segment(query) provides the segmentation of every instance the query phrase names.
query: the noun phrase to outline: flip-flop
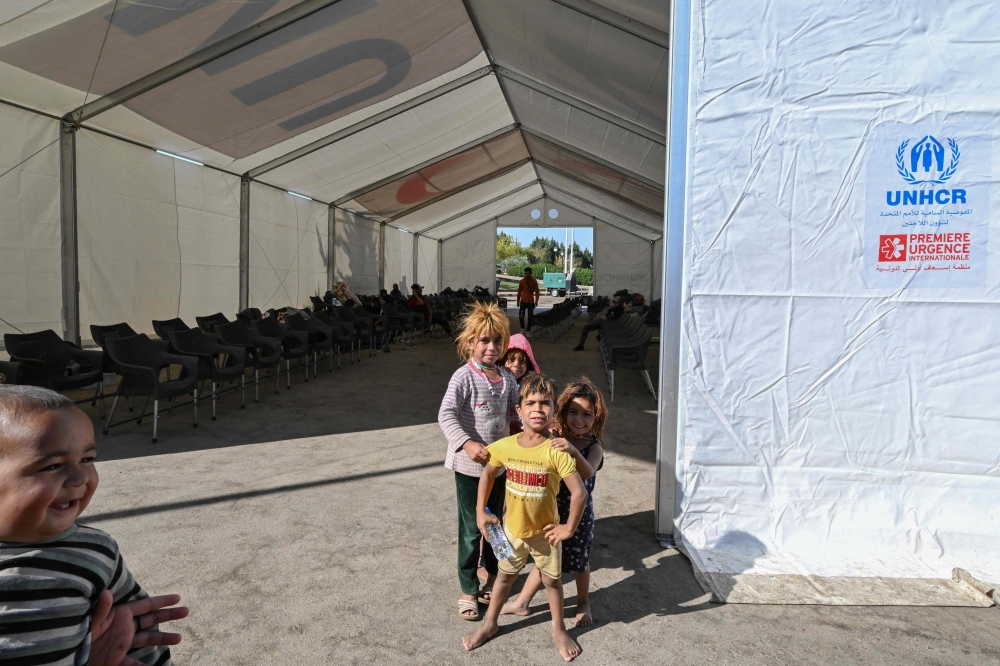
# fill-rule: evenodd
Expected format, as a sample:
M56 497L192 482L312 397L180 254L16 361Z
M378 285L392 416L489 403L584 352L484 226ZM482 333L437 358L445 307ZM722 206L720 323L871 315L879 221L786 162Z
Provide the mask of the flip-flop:
M480 617L478 601L460 599L458 602L459 615L462 619L470 621L478 621Z
M479 591L479 596L482 600L482 601L488 605L492 597L493 585L491 584L487 584Z

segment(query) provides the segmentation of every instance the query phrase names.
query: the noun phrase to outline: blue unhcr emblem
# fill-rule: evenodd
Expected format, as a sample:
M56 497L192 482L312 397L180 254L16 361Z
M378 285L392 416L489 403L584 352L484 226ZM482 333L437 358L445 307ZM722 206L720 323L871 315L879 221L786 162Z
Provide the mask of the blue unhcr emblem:
M944 167L945 148L935 137L928 135L913 145L909 152L909 169L907 163L907 148L910 140L903 141L897 150L896 159L897 172L907 183L915 185L930 184L943 184L953 176L957 168L961 154L957 142L951 138L947 139L951 154L948 168ZM917 179L921 175L925 175L925 179Z

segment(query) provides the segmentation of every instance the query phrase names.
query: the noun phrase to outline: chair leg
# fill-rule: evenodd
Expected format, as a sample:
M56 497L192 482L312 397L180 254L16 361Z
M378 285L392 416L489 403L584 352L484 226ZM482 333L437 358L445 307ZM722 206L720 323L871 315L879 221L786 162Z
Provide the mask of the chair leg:
M341 367L341 350L339 344L337 346L337 369L339 370ZM332 349L331 351L331 370L332 368Z
M113 401L111 408L107 416L102 432L105 435L107 435L120 397L120 394L116 394Z
M329 358L329 372L333 373L333 356L332 347L331 350ZM339 344L338 346L338 351L339 349Z
M254 372L255 384L255 403L259 403L259 369L255 368Z
M152 443L157 443L158 417L158 399L154 399L153 426L153 430Z
M270 371L274 374L275 382L275 392L276 396L279 392L280 386L280 359L278 366Z
M314 350L313 359L313 374L314 378L318 377L318 350Z
M214 422L217 416L216 412L217 394L216 386L217 386L215 381L212 381L212 403L211 418Z
M290 359L286 358L286 382L287 380L286 390L290 390L291 386Z
M241 401L241 409L245 409L245 375L240 377Z
M134 398L130 397L126 400L128 400L128 406L129 412L134 412L134 404L133 399Z
M611 399L614 403L614 370L609 370L610 380L610 387Z
M100 415L103 420L105 413L105 402L103 392L104 388L103 381L98 383L98 389L100 405Z
M168 412L172 412L175 402L176 398L171 398L168 404Z
M193 392L193 427L196 428L198 427L198 388L196 387Z
M137 420L137 425L140 425L146 413L146 409L152 396L147 396L146 400L143 404L142 410Z

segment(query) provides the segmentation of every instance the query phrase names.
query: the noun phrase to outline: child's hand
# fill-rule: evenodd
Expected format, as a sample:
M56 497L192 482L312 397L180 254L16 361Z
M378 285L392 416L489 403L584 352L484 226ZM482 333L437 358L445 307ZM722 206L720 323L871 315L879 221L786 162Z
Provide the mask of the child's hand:
M485 464L489 462L490 458L490 454L484 444L470 440L463 445L463 449L474 462Z
M559 437L561 438L555 438L551 440L550 447L552 449L561 451L569 453L572 455L573 451L573 447L567 439Z
M479 511L477 508L477 525L484 539L488 540L487 526L490 524L500 524L500 521L496 517L486 513L485 511Z
M93 666L141 666L141 662L127 656L128 650L153 645L175 645L181 642L180 634L143 630L154 625L186 617L189 610L185 607L164 608L179 603L179 595L166 595L127 602L114 606L111 592L105 589L100 595L92 615L91 634L92 643L89 663Z
M551 524L544 527L543 530L546 541L553 546L558 546L561 542L571 538L573 533L568 525L564 524L555 525Z

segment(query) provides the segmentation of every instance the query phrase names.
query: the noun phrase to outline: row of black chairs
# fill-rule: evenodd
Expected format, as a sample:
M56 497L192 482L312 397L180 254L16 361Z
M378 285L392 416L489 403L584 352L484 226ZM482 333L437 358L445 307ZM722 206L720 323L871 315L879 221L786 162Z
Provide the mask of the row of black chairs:
M619 369L629 369L637 371L643 378L648 390L656 400L656 390L649 373L646 358L653 335L653 330L645 325L641 317L629 314L615 320L605 320L601 323L600 336L600 350L609 385L611 400L614 401L614 372Z
M579 297L574 297L555 304L548 310L537 313L532 318L532 328L531 335L533 339L547 331L554 342L573 326L575 318L581 313L581 302Z

